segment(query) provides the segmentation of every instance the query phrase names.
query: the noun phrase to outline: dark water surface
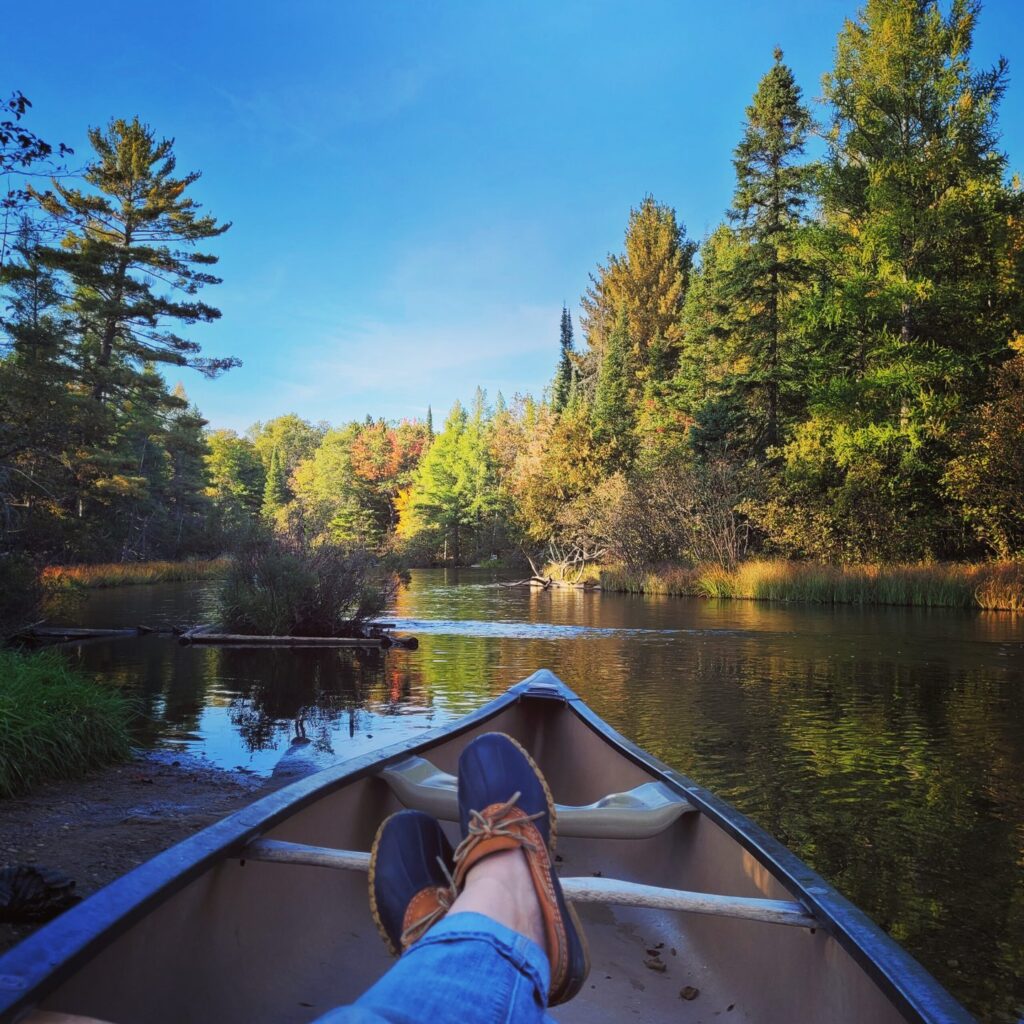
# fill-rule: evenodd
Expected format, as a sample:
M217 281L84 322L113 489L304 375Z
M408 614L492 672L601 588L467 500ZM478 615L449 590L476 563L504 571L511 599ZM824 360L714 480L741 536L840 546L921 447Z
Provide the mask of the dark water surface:
M204 755L218 765L269 774L288 751L329 763L461 716L539 667L551 668L622 733L743 810L806 860L916 955L982 1021L1017 1022L1024 1014L1024 618L1005 613L811 607L502 588L484 571L417 571L389 617L421 640L415 652L272 651L182 647L165 636L87 644L68 652L84 666L131 689L145 706L144 741ZM77 616L81 625L179 624L210 620L210 584L163 584L93 592Z

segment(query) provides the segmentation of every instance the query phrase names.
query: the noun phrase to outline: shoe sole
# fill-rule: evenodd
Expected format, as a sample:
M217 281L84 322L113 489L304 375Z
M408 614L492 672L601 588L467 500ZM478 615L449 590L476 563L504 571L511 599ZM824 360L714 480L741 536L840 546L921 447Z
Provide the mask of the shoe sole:
M391 820L403 812L399 811L394 813L384 820L378 829L371 848L368 878L370 912L379 933L393 958L400 956L401 950L396 947L382 921L377 904L375 885L376 868L380 842L386 827Z

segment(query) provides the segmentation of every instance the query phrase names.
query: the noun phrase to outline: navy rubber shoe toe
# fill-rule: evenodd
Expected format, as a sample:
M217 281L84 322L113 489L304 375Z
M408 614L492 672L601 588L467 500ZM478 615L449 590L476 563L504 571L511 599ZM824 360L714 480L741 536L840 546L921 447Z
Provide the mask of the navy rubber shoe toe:
M382 823L372 846L369 874L369 892L371 913L382 937L392 953L396 956L417 940L447 912L456 895L452 881L453 850L438 822L422 811L404 810L392 815Z

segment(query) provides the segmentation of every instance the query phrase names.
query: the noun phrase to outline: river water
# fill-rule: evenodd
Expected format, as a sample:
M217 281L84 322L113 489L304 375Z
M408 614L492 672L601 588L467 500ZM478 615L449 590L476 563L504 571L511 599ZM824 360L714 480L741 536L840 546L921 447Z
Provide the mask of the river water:
M166 636L84 644L67 652L84 667L127 688L143 706L140 742L204 756L220 767L267 774L293 764L295 755L324 764L389 743L472 710L539 667L549 667L622 733L742 809L812 865L905 946L982 1020L1007 1024L1024 1018L1024 615L943 610L834 608L504 588L482 570L417 570L387 618L420 639L419 650L386 652L238 650L181 646ZM79 625L116 626L209 621L213 607L212 584L162 584L93 592L75 616Z

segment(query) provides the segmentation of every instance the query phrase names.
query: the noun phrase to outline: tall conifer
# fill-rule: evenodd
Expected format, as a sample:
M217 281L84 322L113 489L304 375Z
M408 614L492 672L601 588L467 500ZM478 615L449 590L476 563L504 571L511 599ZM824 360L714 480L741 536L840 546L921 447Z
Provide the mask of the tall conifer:
M614 327L609 336L599 372L592 414L594 439L609 452L607 460L612 468L623 468L630 462L634 447L634 418L630 395L630 387L627 356L630 346L630 337L627 312L624 305L620 309Z
M572 391L576 373L572 360L573 348L573 329L571 316L566 306L563 305L560 326L560 358L552 388L552 404L555 411L560 412L567 404Z
M284 468L280 458L278 449L275 447L272 453L270 464L267 472L265 484L262 508L263 513L266 518L272 520L288 501L288 494Z
M749 362L741 384L754 396L760 446L771 447L779 441L783 398L793 374L793 330L788 319L796 288L808 279L808 268L797 252L796 237L809 196L809 167L801 161L810 118L790 68L782 62L782 51L776 48L774 67L763 77L748 109L744 136L733 154L737 183L730 215L743 245L727 279L727 296L735 307L732 316L736 355Z
M202 358L199 344L176 333L174 325L213 321L221 315L217 309L195 298L201 288L221 281L207 270L218 258L194 249L196 243L221 235L229 226L201 213L199 205L186 193L199 177L198 171L176 177L172 140L158 140L150 128L137 119L113 120L105 130L91 129L88 136L96 154L83 175L91 190L72 189L54 178L50 193L32 192L45 210L67 229L60 247L47 250L48 261L68 274L74 286L73 309L83 326L83 369L94 398L102 401L134 391L143 365L157 363L192 367L211 377L239 363L236 358Z

